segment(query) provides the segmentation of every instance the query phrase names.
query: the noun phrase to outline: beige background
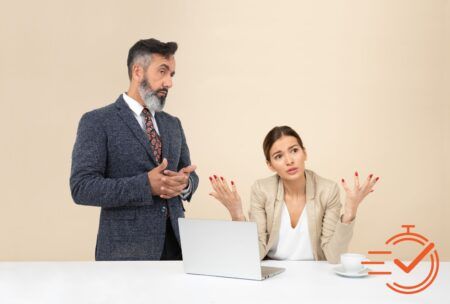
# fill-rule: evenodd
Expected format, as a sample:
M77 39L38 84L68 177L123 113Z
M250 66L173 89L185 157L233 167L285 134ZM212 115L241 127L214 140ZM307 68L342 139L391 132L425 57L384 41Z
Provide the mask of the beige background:
M388 237L400 231L400 224L417 224L416 230L435 240L442 259L450 260L449 224L450 212L450 1L429 0L319 1L56 1L9 2L0 10L0 55L1 146L0 260L93 260L99 209L74 205L71 199L69 187L71 152L79 119L84 112L113 102L128 86L126 59L128 49L137 39L152 37L179 43L175 84L169 95L166 111L181 118L187 135L193 162L197 164L201 182L192 202L187 207L187 217L229 219L227 211L209 196L208 176L215 173L234 178L246 203L253 180L271 174L265 166L261 145L265 133L275 125L287 124L295 128L303 138L309 153L308 167L321 175L337 181L342 177L350 179L355 169L366 175L373 172L381 176L379 186L360 208L351 250L362 253L381 248ZM418 251L414 248L404 248L400 253L403 258L412 258Z

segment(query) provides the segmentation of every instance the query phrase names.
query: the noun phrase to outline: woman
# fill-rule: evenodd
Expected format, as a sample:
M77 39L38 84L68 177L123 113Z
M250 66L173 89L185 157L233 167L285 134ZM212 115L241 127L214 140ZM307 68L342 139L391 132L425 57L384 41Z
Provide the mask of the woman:
M264 139L263 148L268 168L277 174L268 178L257 180L252 187L249 220L257 223L258 231L260 255L261 259L265 257L282 260L327 260L331 263L338 263L341 253L345 253L352 236L354 223L358 207L366 196L371 192L379 177L374 178L373 174L369 175L361 186L357 172L355 172L354 183L354 190L350 189L344 179L340 180L346 193L346 201L343 211L340 201L339 187L335 182L321 177L309 170L304 169L307 154L300 136L291 128L287 126L273 128ZM246 221L240 197L232 180L230 188L225 178L214 176L210 178L213 189L211 195L223 204L228 210L234 221Z

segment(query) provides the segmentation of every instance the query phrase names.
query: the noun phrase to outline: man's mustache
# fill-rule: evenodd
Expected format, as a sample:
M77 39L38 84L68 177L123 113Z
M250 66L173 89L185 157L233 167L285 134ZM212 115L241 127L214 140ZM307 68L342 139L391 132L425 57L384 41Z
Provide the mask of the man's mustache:
M166 96L168 93L168 89L159 89L155 92L158 94L159 93L165 93Z

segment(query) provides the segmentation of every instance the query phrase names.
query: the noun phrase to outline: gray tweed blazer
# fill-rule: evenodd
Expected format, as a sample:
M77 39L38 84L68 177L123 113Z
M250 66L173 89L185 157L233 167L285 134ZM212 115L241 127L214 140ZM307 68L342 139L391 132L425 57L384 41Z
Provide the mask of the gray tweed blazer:
M178 217L184 217L184 208L180 197L164 200L157 196L152 195L147 173L158 165L152 153L149 140L121 95L116 102L107 106L84 114L80 120L75 144L73 150L70 183L72 197L76 204L101 207L100 220L95 253L96 260L160 260L165 238L167 212L177 239L179 240ZM190 164L190 156L184 133L179 119L164 112L159 112L155 115L162 143L162 156L168 160L168 170L177 171ZM198 185L199 180L195 172L190 175L191 191L187 198L189 202Z

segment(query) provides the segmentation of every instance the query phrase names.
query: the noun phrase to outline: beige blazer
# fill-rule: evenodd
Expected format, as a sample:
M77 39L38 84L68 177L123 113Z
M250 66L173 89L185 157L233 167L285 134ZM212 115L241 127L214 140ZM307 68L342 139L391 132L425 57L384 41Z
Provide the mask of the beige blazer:
M327 260L331 263L338 263L340 259L340 254L346 252L353 233L354 221L347 224L342 223L340 219L342 206L340 200L339 187L335 182L321 177L309 170L305 170L306 180L306 202L305 209L307 213L309 233L312 244L313 253L315 260ZM273 176L256 181L252 187L251 194L251 203L249 215L249 220L257 223L259 242L260 256L262 260L267 254L267 253L278 240L281 216L281 211L284 200L284 187L282 181L277 174Z

